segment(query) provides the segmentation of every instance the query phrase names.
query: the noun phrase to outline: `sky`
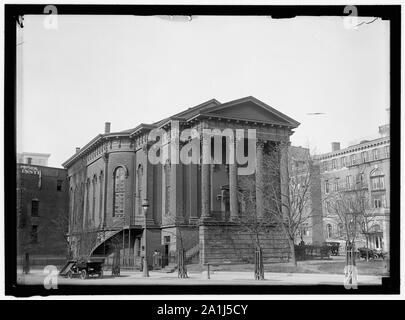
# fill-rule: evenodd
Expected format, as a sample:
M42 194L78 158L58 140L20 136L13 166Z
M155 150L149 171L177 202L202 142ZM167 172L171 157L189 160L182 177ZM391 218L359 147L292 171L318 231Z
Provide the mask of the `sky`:
M378 137L378 126L388 122L387 110L389 106L389 24L381 19L355 28L347 28L342 17L299 17L291 19L273 19L262 16L249 17L233 16L196 16L190 22L169 20L153 16L57 16L56 30L48 28L43 16L25 16L24 26L18 47L19 53L17 124L17 151L50 153L49 166L58 167L74 153L76 147L81 147L104 130L104 122L111 122L111 132L132 128L141 123L152 123L213 98L225 102L247 96L253 96L301 123L291 138L293 145L307 147L314 153L331 152L331 141L340 141L343 148L360 139ZM373 18L359 18L359 22L373 20ZM307 115L315 112L323 115Z

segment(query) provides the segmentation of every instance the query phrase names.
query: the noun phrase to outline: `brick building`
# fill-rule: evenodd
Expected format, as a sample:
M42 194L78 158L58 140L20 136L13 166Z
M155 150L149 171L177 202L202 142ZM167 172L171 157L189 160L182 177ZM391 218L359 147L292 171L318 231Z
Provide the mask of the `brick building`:
M23 256L28 253L30 257L31 264L45 265L50 264L58 264L65 260L67 255L67 249L68 203L68 195L67 170L59 168L54 168L29 164L17 163L17 250L19 266L21 266Z
M340 150L340 143L332 142L332 152L314 157L321 167L321 176L324 224L324 232L326 240L342 242L345 234L344 225L334 217L328 195L337 192L357 192L361 190L362 194L368 203L366 212L370 217L364 232L359 235L357 246L365 246L367 241L370 248L383 250L389 253L390 194L390 148L389 125L380 126L380 138L369 140L364 140L356 144Z
M290 170L290 174L291 178L303 178L302 182L308 186L301 186L301 188L307 188L306 194L302 196L306 197L303 219L298 232L296 235L296 245L302 240L307 244L322 244L324 241L322 204L322 194L320 180L320 168L318 163L312 159L309 149L295 146L289 146ZM299 182L291 183L289 188L300 187Z
M151 265L153 251L158 250L168 262L181 247L186 251L186 257L201 262L240 261L253 256L253 250L249 234L242 230L234 220L244 214L246 204L239 195L249 187L254 199L254 208L258 215L263 214L266 203L261 187L266 170L262 162L271 155L272 146L289 143L290 136L299 123L253 97L247 97L222 104L214 99L152 124L141 124L135 128L119 132L110 132L110 124L106 123L104 134L98 135L82 148L77 148L76 153L63 164L68 171L70 202L69 200L70 240L75 256L110 256L119 252L123 265L138 266L145 253L145 224L147 228L147 260ZM253 174L241 175L242 168L235 164L199 162L203 159L211 158L210 141L202 136L203 129L230 129L232 134L238 129L256 129L255 137L245 135L236 141L247 147L253 142L255 159ZM203 151L195 157L198 163L177 163L172 152L163 163L152 163L147 157L154 145L148 137L155 128L171 135L169 141L160 143L171 148L177 145L182 148L197 141L196 148ZM270 231L265 242L264 255L266 259L279 259L289 254L286 240L277 228L269 225ZM176 133L189 129L199 137L196 141L192 135L180 140ZM235 149L223 144L221 151L225 158L235 154ZM142 201L147 198L149 202L146 218L142 209ZM284 158L281 152L277 156ZM253 185L246 182L253 181Z

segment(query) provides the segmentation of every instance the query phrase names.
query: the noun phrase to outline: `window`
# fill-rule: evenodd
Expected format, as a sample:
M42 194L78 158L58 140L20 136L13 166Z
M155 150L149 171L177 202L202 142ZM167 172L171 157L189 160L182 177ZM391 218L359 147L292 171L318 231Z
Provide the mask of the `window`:
M62 186L63 180L57 180L56 189L58 191L62 191Z
M338 191L339 189L339 178L335 178L334 183L334 191Z
M332 159L332 170L336 169L336 159Z
M27 164L32 164L32 159L33 158L29 157L27 159Z
M37 243L38 241L38 226L36 225L32 225L31 228L31 243Z
M341 167L346 167L346 157L342 157L341 160Z
M325 203L325 208L327 213L331 212L330 211L330 204L327 200Z
M371 177L371 186L372 190L381 190L385 189L384 178L384 176L379 176L375 177Z
M327 238L331 238L332 236L332 226L331 224L327 224L326 232L327 234Z
M124 206L125 186L126 172L124 168L123 167L119 167L115 170L114 175L114 199L113 216L123 216L124 212Z
M339 237L343 237L344 230L343 225L344 224L340 223L338 225L338 233Z
M375 198L374 201L374 208L380 208L382 207L382 203L381 199L377 198Z
M351 188L352 190L353 184L352 177L353 176L349 175L347 176L346 177L346 188L350 190Z
M362 164L363 163L364 163L368 161L368 153L365 151L361 153Z
M361 187L363 187L364 183L364 173L359 173L357 176L357 184Z
M31 205L31 216L34 217L38 217L39 207L39 201L37 199L33 199Z
M375 149L372 151L373 155L373 160L378 160L379 158L378 153L378 149Z
M164 244L169 244L170 242L170 236L164 236Z
M356 163L356 155L354 154L352 155L351 155L350 159L351 157L351 165L355 165Z
M325 161L321 163L323 163L323 169L324 171L328 171L328 163L329 162Z
M325 193L328 194L330 190L329 189L329 182L327 179L325 182Z
M385 155L388 159L390 156L390 146L385 146L384 151L385 151Z
M384 193L382 196L381 194L381 198L382 206L383 208L387 208L386 196Z

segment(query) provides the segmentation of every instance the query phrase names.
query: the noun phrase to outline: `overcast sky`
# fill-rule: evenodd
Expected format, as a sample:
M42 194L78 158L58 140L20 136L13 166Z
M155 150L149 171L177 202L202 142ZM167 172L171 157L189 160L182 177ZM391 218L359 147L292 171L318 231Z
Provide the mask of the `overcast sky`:
M213 98L224 102L252 95L300 122L292 138L292 144L308 147L319 152L329 152L331 141L340 141L343 148L356 139L376 136L379 125L386 123L389 104L389 24L379 19L372 23L362 25L356 29L346 29L342 17L303 17L273 20L266 17L196 17L190 22L175 22L155 17L115 16L58 16L57 30L45 29L42 16L25 16L22 49L22 100L17 109L18 125L18 151L51 153L49 165L58 167L74 153L75 147L81 147L104 129L104 121L112 122L111 131L118 131L134 127L139 124L153 122ZM326 113L318 116L306 114L314 112Z

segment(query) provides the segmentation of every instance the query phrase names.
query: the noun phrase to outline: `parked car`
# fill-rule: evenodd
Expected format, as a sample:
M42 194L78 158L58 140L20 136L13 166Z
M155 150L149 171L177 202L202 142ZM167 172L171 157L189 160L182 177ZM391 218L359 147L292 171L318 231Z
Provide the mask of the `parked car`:
M85 279L91 276L97 276L102 279L103 275L103 261L79 260L69 260L61 270L59 274L62 276L65 276L69 278L80 276L81 279Z
M367 252L368 254L368 258L371 259L375 259L380 258L385 259L386 253L385 253L381 250L371 249L364 247L360 248L358 248L359 257L362 258L367 259Z

